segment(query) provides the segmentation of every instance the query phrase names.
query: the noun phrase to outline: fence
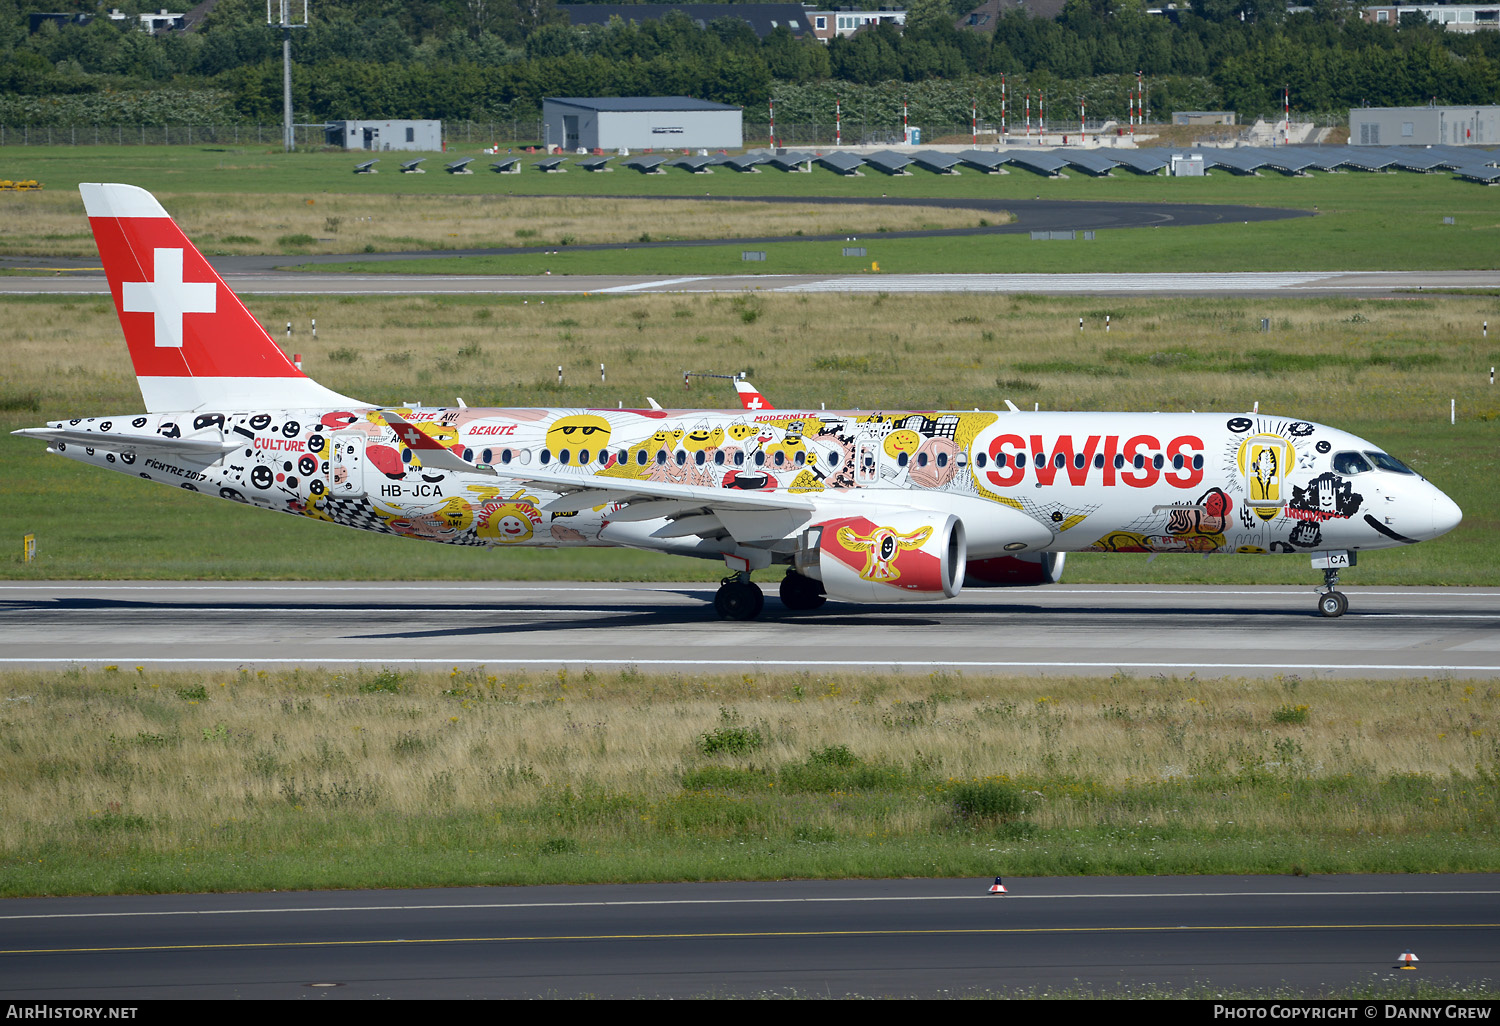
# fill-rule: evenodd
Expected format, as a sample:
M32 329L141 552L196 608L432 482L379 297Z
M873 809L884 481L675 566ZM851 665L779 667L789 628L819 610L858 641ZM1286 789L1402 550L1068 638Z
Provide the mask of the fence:
M226 125L106 125L102 124L71 126L41 125L0 125L0 146L123 145L282 145L283 125L277 123ZM449 121L443 126L446 145L488 145L499 142L539 145L544 133L541 120L517 120L507 121ZM322 124L294 124L294 138L298 148L321 148L327 145Z
M283 126L275 124L205 125L0 125L0 146L117 145L234 145L281 146ZM788 148L828 147L839 137L844 145L893 146L903 143L902 125L845 120L837 127L834 122L794 123L777 122L775 129L776 145ZM514 119L507 121L444 121L444 141L447 148L542 145L544 127L541 119ZM970 123L947 125L920 125L923 143L968 142L974 137ZM300 124L293 127L297 147L317 150L327 146L322 124ZM763 147L769 144L769 127L765 122L744 124L743 136L746 147ZM1047 134L1077 137L1078 121L1049 117ZM986 120L978 126L980 144L994 145L999 139L999 122ZM1090 120L1086 135L1100 135L1108 123L1110 135L1130 133L1127 125ZM1025 119L1010 118L1007 137L1013 141L1026 139ZM1039 126L1033 121L1032 134L1039 132Z

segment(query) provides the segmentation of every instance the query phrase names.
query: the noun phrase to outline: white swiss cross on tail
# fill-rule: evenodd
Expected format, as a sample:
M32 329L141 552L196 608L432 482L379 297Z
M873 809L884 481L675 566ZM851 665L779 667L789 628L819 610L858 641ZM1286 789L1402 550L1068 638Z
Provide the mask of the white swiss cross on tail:
M734 383L743 408L750 411L769 410L774 408L756 388L747 381L737 378Z
M154 253L153 281L122 283L123 309L127 312L144 312L154 314L155 346L160 347L181 348L183 344L183 315L190 313L216 313L217 285L213 282L183 282L184 251L180 248L155 248Z

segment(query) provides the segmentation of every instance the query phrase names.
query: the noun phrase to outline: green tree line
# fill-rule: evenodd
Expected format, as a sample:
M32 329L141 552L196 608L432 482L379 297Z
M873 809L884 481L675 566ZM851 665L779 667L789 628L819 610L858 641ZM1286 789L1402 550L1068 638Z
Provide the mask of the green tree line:
M552 0L317 0L311 27L293 32L294 98L300 117L312 119L407 117L484 120L537 117L542 97L558 95L685 95L744 106L748 123L763 123L773 96L779 121L828 121L835 97L851 103L851 117L890 121L908 100L913 121L965 123L972 101L981 100L981 117L997 121L1001 75L1009 87L1013 120L1023 94L1047 92L1050 109L1061 115L1084 97L1091 117L1125 119L1136 72L1146 75L1150 107L1160 114L1185 107L1234 109L1247 117L1279 111L1284 87L1299 111L1334 112L1350 106L1495 103L1500 99L1500 32L1457 34L1408 16L1396 25L1367 25L1341 0L1318 0L1310 12L1289 15L1270 0L1197 0L1174 20L1146 14L1141 0L1071 0L1055 21L1013 12L999 19L991 34L954 27L971 0L913 0L904 32L888 24L825 44L779 29L763 40L739 19L719 19L702 28L681 14L657 21L573 27ZM244 122L276 121L281 105L281 39L267 24L261 0L221 0L198 31L147 35L130 21L29 27L27 15L36 10L94 12L101 8L84 0L0 0L0 122L87 123L136 109L144 120L199 120L208 112ZM173 106L147 97L200 95L202 104L172 119ZM129 14L156 7L154 3L118 4Z

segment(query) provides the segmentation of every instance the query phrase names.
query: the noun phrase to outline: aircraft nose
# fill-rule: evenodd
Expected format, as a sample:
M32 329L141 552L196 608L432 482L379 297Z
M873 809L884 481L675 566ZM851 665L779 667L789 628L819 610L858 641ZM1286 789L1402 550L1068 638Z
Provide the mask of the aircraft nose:
M1432 537L1436 537L1446 533L1456 527L1462 520L1462 511L1458 505L1445 494L1439 492L1432 501Z

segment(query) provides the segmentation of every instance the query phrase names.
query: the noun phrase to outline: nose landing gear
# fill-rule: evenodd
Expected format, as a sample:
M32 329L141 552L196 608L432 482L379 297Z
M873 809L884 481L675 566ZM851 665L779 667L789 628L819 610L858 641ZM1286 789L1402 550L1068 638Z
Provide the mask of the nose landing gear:
M1318 611L1324 618L1335 618L1342 616L1348 610L1348 597L1336 590L1341 569L1356 566L1357 552L1340 550L1312 552L1312 568L1322 569L1324 574L1324 588L1318 600Z
M1339 574L1338 568L1325 568L1324 573L1326 591L1319 597L1318 608L1321 615L1328 618L1335 618L1344 614L1348 607L1348 600L1347 596L1336 590Z

